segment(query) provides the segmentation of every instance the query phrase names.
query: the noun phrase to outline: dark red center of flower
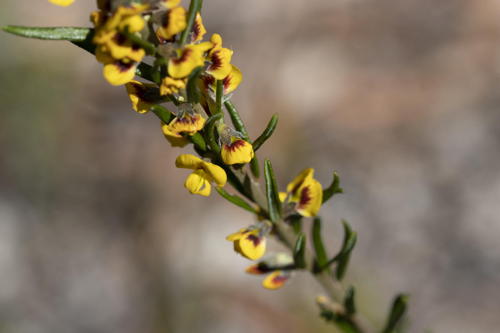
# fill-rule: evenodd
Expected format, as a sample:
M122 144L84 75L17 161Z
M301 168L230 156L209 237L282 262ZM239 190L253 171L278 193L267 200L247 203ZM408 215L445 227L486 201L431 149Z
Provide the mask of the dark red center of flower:
M193 33L192 40L196 40L199 36L201 32L201 28L199 24L195 20L195 24L194 22L192 31Z
M118 61L115 63L121 73L126 72L133 66L133 64L132 62L128 63L125 63L121 61Z
M229 87L231 83L231 76L230 75L226 76L223 80L224 91L225 89L226 91Z
M311 194L310 188L309 186L305 186L301 191L300 196L299 206L303 206L309 203L311 200L312 199Z
M235 141L228 145L226 145L227 149L233 152L242 147L247 143L243 140L239 139L240 140L235 140Z
M169 25L171 11L169 9L169 11L165 13L165 14L162 18L161 24L164 28L168 27L168 23Z
M212 63L210 67L211 70L216 70L222 67L222 61L219 54L220 52L220 50L216 50L212 55Z
M260 238L253 234L249 235L246 238L253 243L254 246L256 247L260 244L261 240Z
M272 279L272 282L275 284L282 284L288 279L287 277L282 275L279 275L277 276Z
M120 45L124 45L127 41L127 37L125 35L118 33L117 32L113 38L113 39L116 43L116 44Z
M194 50L188 49L184 49L180 57L172 60L174 64L179 64L186 61L190 55L193 51Z
M184 124L195 124L197 122L198 118L197 116L192 116L194 117L188 117L178 118L177 122Z

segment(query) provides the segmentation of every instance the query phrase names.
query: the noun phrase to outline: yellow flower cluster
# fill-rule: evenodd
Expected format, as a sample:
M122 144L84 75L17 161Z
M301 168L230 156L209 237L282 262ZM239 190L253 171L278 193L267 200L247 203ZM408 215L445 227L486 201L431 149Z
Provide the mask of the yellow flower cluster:
M129 34L137 34L145 28L145 22L141 14L150 6L134 4L130 6L119 6L116 11L109 16L107 12L101 11L96 11L91 14L91 20L95 27L95 34L92 42L96 45L96 59L104 65L103 74L107 81L113 85L122 85L128 83L134 78L137 65L141 62L145 55L145 51L136 43L129 39Z

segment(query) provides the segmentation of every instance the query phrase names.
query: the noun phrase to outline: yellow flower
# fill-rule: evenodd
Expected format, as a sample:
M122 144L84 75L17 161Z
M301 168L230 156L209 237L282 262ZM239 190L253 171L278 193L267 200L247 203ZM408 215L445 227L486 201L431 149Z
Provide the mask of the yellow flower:
M206 120L200 114L190 115L186 114L182 117L176 117L168 124L162 124L162 130L164 135L169 142L175 147L182 147L186 145L189 141L184 135L193 135L202 129L204 125Z
M232 68L230 63L233 52L232 50L225 48L215 48L210 51L208 60L211 62L206 71L208 73L212 75L215 79L219 80L223 79L230 74Z
M251 228L244 228L226 237L226 240L233 242L233 246L235 251L239 253L246 258L252 260L256 260L260 258L264 255L266 248L266 240L259 228L249 229Z
M211 43L202 43L194 45L186 45L183 49L178 51L178 57L169 59L168 67L168 71L169 75L173 78L179 79L187 77L196 67L203 66L205 62L204 53L211 47Z
M228 94L232 92L238 87L242 80L242 74L240 70L236 66L232 65L231 66L231 70L229 74L224 78L223 79L224 94Z
M251 161L254 156L254 151L252 145L248 142L242 139L231 137L231 144L223 144L221 152L221 156L224 163L228 165L239 164L247 163Z
M316 216L322 204L322 186L317 180L313 178L315 169L309 168L302 171L287 187L287 192L290 196L288 201L296 203L296 207L295 208L298 213L303 216L308 217Z
M289 278L291 276L290 275L280 270L276 270L270 274L263 280L262 285L263 287L267 289L274 290L281 288Z
M111 62L105 64L103 70L103 74L106 80L112 85L116 86L123 85L129 82L133 79L135 75L135 71L137 67L137 63L129 61L118 60Z
M149 111L152 106L157 103L154 102L158 100L158 90L154 84L149 84L133 80L125 85L129 98L132 104L133 109L138 113L143 114Z
M192 31L192 42L197 42L202 40L207 31L206 30L203 24L202 18L199 12L197 12L193 26Z
M108 39L102 43L102 47L111 55L111 57L117 60L127 58L134 61L139 62L143 59L145 55L145 51L141 48L129 41L126 36L117 31L110 35Z
M186 87L186 79L176 79L166 76L162 81L160 87L160 94L163 95L167 95L171 94L178 93L180 89L182 89Z
M173 36L181 32L185 29L187 25L186 18L186 10L182 7L176 7L167 11L164 15L161 26L157 30L156 32L159 38L166 40L170 40Z
M221 187L226 184L227 178L225 171L220 167L214 164L206 162L195 156L190 154L184 154L179 156L178 156L175 162L176 167L181 168L185 168L194 170L194 172L190 174L186 180L184 185L189 192L193 194L198 194L204 196L210 195L211 189L211 183L214 182L217 186Z
M50 0L48 1L56 5L63 6L67 6L71 5L74 1L75 0Z

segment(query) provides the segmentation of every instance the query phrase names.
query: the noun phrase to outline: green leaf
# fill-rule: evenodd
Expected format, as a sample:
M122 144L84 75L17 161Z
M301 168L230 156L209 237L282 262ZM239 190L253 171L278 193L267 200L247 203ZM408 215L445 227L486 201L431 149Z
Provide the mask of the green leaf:
M300 233L297 238L294 248L293 253L295 267L301 269L306 267L305 254L306 242L306 238L304 233Z
M405 294L400 294L395 297L393 302L389 316L383 333L394 333L397 328L401 322L407 309L408 304L409 296Z
M277 114L274 114L268 123L266 128L262 134L252 143L254 151L256 151L262 146L265 141L271 137L275 130L278 122L278 118L279 118Z
M292 228L296 234L300 233L302 230L302 216L299 214L292 214L288 216L287 217L287 221L292 227Z
M220 187L216 187L217 192L224 198L230 202L252 213L257 214L257 210L240 197L236 195L232 195L227 192L222 188Z
M240 116L236 108L232 102L227 100L224 104L224 105L230 116L232 122L236 130L241 133L244 140L248 141L249 139L248 133Z
M199 88L197 83L199 76L203 70L203 66L199 66L193 70L189 76L186 88L187 90L187 94L188 102L193 103L199 103L201 95Z
M217 80L216 83L216 100L215 98L216 108L215 113L222 113L222 107L223 89L223 80Z
M260 168L258 159L255 155L254 157L250 162L250 168L251 170L253 175L257 178L261 177L260 176Z
M2 30L12 34L28 38L47 40L64 40L76 42L80 42L85 41L90 34L93 34L93 29L80 27L38 27L16 26L11 25L9 26L2 27Z
M266 195L268 206L268 210L271 221L274 222L278 221L281 215L281 203L279 199L279 195L275 178L271 163L267 158L264 163L264 172L266 187Z
M347 289L344 301L344 306L346 310L347 315L349 316L356 313L355 298L355 290L352 286Z
M166 124L170 123L171 119L173 118L173 114L172 113L162 106L158 105L153 105L150 109L162 122Z
M193 135L189 136L190 141L195 145L199 152L206 152L207 148L206 143L202 135L198 132ZM202 155L204 154L199 154Z
M344 277L350 258L351 253L357 241L357 233L352 230L347 221L343 220L344 234L344 238L342 248L339 253L332 261L337 261L338 263L336 271L336 277L339 281Z
M328 260L325 248L322 240L321 233L321 219L318 217L316 217L313 222L312 227L312 233L311 231L313 243L316 255L315 273L319 273L326 268Z
M340 186L340 180L338 175L335 171L333 174L333 180L330 186L324 190L323 191L323 196L322 203L326 202L332 197L336 194L341 193L343 193L343 189Z
M221 150L216 138L215 137L215 126L217 122L223 118L223 113L218 113L220 114L211 115L213 116L209 117L205 124L204 129L205 138L209 145L212 151L218 154L219 154Z

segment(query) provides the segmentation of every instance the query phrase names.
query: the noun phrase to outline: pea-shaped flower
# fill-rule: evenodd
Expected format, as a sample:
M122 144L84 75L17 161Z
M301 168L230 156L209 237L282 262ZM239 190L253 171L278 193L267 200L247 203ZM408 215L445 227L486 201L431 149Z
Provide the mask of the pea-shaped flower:
M323 193L321 184L317 180L313 178L314 174L314 169L311 168L307 168L300 173L292 182L287 185L287 194L280 194L281 199L288 198L289 202L295 203L295 210L301 215L307 217L316 216L321 206L322 202Z
M191 154L183 154L178 156L175 162L176 167L195 170L187 178L184 185L189 192L193 194L198 194L204 196L209 196L211 192L211 183L215 183L217 186L221 187L226 184L227 178L225 171L220 167L214 164L205 161Z
M232 137L229 143L223 143L221 151L221 156L224 163L228 165L238 164L242 164L250 162L254 156L254 151L252 145L248 142L242 139L236 137Z
M260 258L264 255L266 248L266 241L265 236L266 232L259 228L250 228L242 228L237 232L230 235L226 237L226 240L233 242L234 250L246 258L252 260L256 260Z

